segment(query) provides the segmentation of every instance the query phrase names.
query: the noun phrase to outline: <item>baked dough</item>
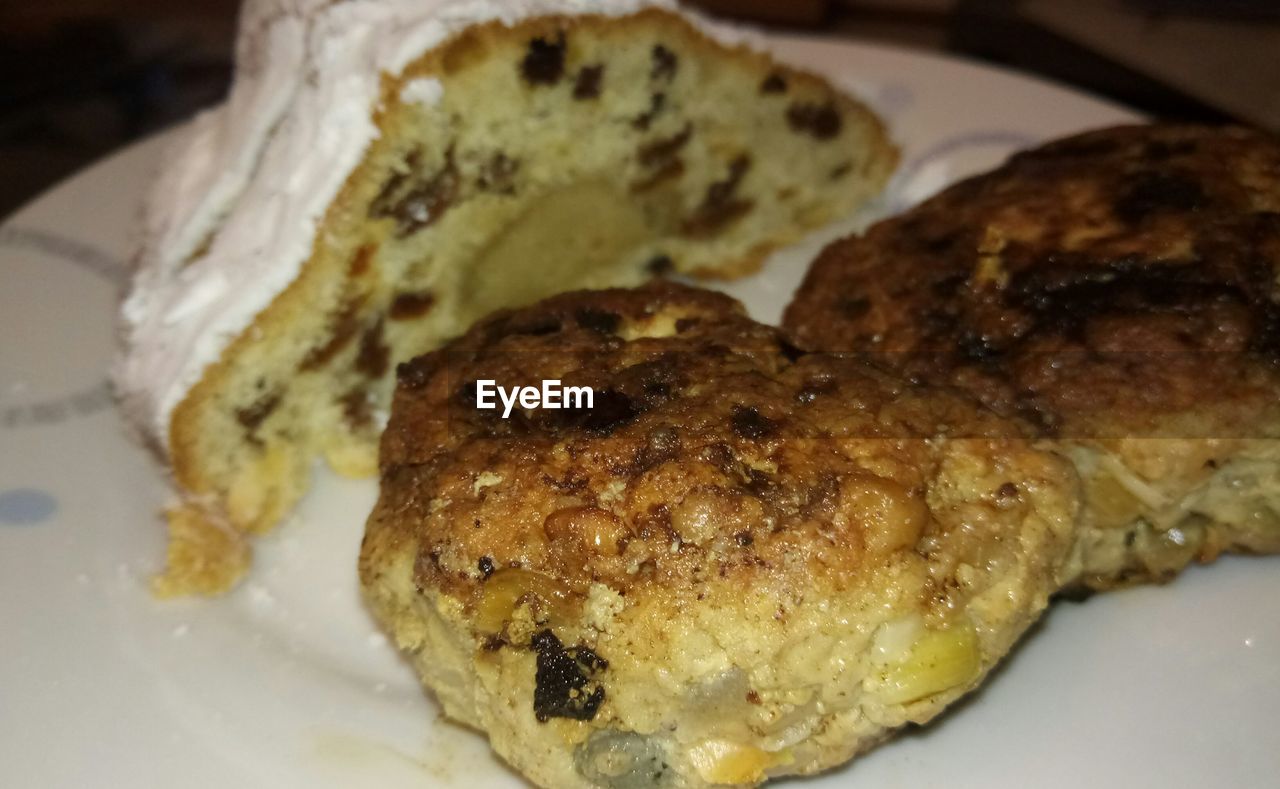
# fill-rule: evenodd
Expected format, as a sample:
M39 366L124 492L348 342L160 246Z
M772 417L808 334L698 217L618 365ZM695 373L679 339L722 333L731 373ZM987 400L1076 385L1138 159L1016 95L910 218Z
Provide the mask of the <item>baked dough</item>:
M816 260L786 313L785 324L809 350L869 352L881 363L921 379L963 387L1000 412L1028 417L1074 461L1084 481L1086 497L1080 583L1091 588L1170 578L1191 561L1209 561L1223 551L1280 553L1280 166L1280 141L1268 134L1239 128L1148 125L1099 130L1060 140L1020 154L990 173L962 181L918 207L832 245Z
M1063 581L1075 537L1077 489L1070 464L1022 439L1019 428L957 395L905 382L854 359L802 354L777 330L751 321L728 296L672 285L565 295L484 320L458 341L403 365L381 453L381 492L361 549L360 576L370 607L453 719L486 732L496 752L541 787L750 787L772 776L813 773L844 762L908 723L924 723L977 684L1029 625ZM508 387L550 380L594 389L591 409L480 410L474 406L478 379Z

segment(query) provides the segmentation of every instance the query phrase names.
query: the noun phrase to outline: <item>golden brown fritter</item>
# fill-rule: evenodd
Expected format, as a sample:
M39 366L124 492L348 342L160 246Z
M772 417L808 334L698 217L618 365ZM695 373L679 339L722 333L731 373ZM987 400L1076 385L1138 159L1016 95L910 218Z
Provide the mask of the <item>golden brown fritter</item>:
M1031 446L1015 425L954 394L910 384L854 359L802 354L776 330L751 321L725 296L673 285L572 294L486 319L454 344L402 366L381 456L381 496L368 524L359 569L370 606L453 718L486 731L497 752L541 786L678 787L753 785L775 774L810 773L841 763L908 722L925 722L977 683L1035 617L1064 577L1075 534L1077 490L1069 463ZM592 409L520 409L509 418L475 407L475 381L489 379L509 387L551 379L595 388Z
M1280 141L1266 134L1239 128L1156 125L1106 129L1068 138L1016 155L995 171L962 181L908 212L831 246L816 260L786 314L785 324L808 349L869 352L885 364L923 380L960 385L1002 413L1029 416L1073 458L1085 479L1092 527L1084 535L1086 583L1103 588L1118 581L1167 578L1193 559L1210 560L1223 550L1280 552L1280 370Z

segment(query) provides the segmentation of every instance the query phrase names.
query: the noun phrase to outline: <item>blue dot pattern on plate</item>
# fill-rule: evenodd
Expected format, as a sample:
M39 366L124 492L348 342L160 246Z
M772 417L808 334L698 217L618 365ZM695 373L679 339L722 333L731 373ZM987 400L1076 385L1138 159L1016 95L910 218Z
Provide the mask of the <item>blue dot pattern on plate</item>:
M46 491L30 488L17 488L0 492L0 525L33 525L49 519L57 509L57 499Z

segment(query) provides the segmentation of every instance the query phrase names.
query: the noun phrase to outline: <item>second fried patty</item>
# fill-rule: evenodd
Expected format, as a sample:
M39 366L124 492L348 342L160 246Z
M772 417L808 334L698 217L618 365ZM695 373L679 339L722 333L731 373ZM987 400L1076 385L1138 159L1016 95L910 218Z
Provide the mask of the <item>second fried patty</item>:
M977 683L1032 621L1064 578L1075 535L1077 491L1069 463L1031 446L1014 424L955 394L909 383L854 359L802 354L777 330L752 321L726 296L672 285L568 295L492 317L454 343L403 366L381 452L381 495L368 523L359 570L370 606L453 718L485 731L497 752L541 786L564 788L750 786L776 775L811 773L845 761L908 722L925 722ZM476 381L509 386L548 380L595 389L592 408L477 409Z
M1222 551L1280 552L1280 161L1280 141L1247 129L1170 125L1111 128L1062 139L1014 156L992 172L960 182L916 208L830 246L815 262L785 315L785 324L810 350L867 352L891 367L923 380L960 386L1002 413L1028 417L1074 459L1086 483L1089 527L1084 534L1085 584L1102 588L1126 581L1167 578L1193 559L1209 560Z

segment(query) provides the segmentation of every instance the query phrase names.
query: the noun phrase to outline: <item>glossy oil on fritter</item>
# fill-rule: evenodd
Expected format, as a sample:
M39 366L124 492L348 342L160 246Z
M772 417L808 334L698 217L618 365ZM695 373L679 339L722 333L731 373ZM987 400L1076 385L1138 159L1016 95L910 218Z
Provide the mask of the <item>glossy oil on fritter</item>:
M785 324L807 349L869 352L883 363L923 380L959 385L1002 413L1027 416L1075 460L1087 486L1089 523L1084 540L1085 584L1101 588L1121 581L1167 578L1193 559L1209 560L1224 550L1280 552L1280 299L1280 141L1246 129L1154 125L1107 129L1070 137L1012 157L1001 169L960 182L914 209L830 246L816 261L786 314Z
M983 679L1064 582L1076 537L1078 489L1069 463L1024 439L1021 428L959 395L909 383L854 359L804 354L724 295L671 285L568 295L484 320L457 342L403 366L381 453L381 496L368 524L359 567L369 605L453 718L485 731L497 752L541 786L565 788L749 786L775 775L811 773L845 761L909 722L924 723ZM493 379L505 386L548 379L596 388L592 410L520 410L509 419L474 407L476 379Z

